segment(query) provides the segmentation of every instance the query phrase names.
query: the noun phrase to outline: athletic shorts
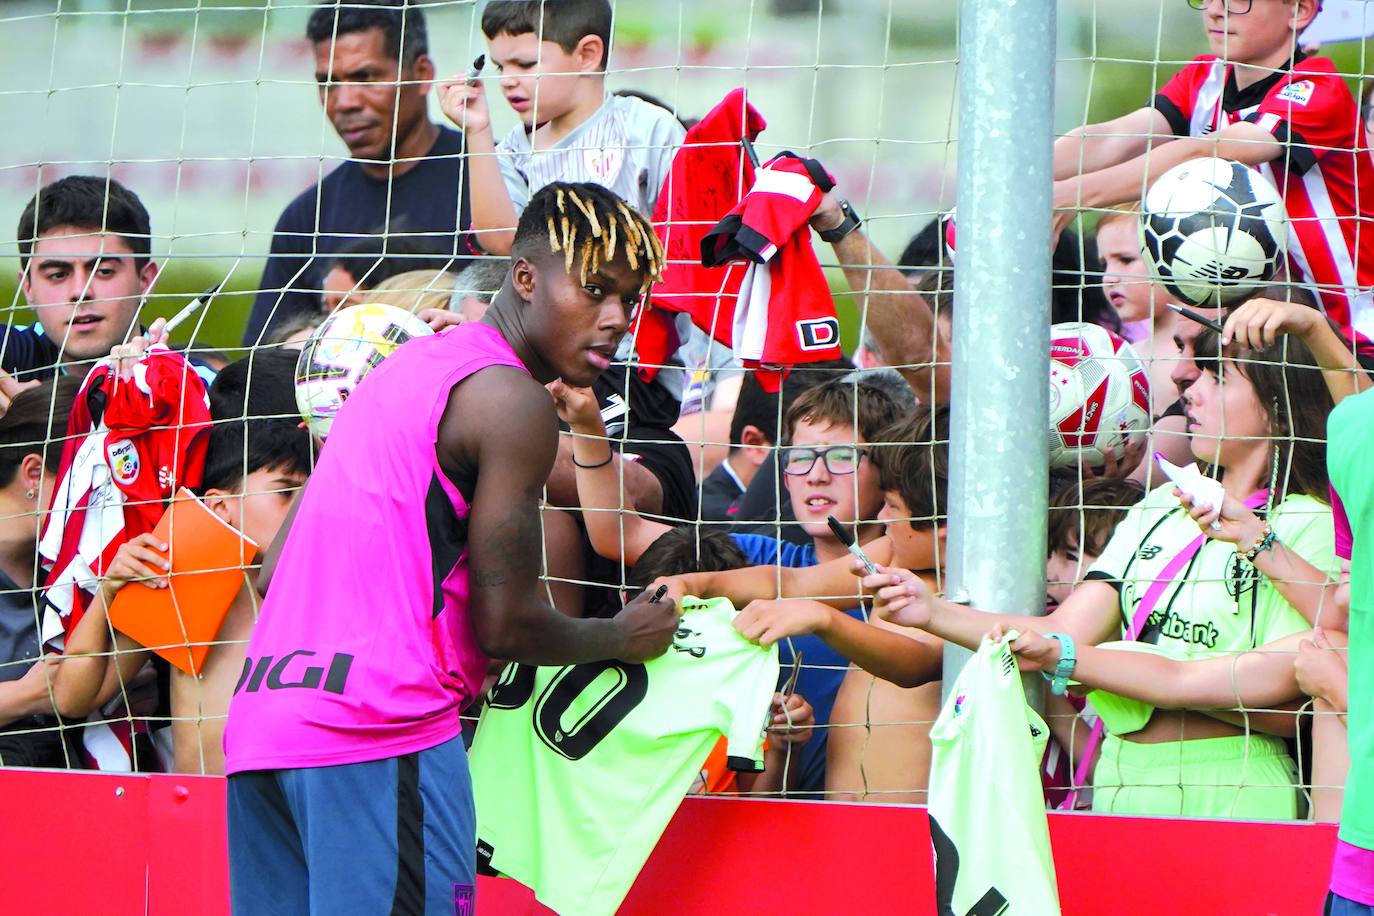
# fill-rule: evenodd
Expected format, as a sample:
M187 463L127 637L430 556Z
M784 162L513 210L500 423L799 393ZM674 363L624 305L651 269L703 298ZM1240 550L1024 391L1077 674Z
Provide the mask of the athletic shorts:
M1374 916L1374 906L1356 902L1340 896L1333 891L1328 893L1323 910L1323 916Z
M1298 770L1283 741L1271 735L1236 736L1151 744L1132 743L1111 735L1105 736L1094 772L1093 810L1106 813L1219 818L1290 820L1298 817Z
M470 916L475 910L475 827L474 804L465 749L460 736L433 748L399 757L338 766L241 772L228 777L228 816L231 904L234 916L336 916L347 913Z

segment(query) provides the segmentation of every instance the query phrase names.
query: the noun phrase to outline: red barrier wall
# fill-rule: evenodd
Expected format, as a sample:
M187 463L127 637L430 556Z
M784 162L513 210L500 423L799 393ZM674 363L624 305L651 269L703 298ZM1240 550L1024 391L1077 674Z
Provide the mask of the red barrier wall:
M0 770L0 807L6 836L0 909L7 913L98 914L105 916L228 916L224 827L224 782L215 778ZM621 910L624 914L750 914L933 913L933 871L924 808L752 800L692 798L683 803ZM1335 833L1330 825L1215 822L1051 814L1050 823L1064 914L1071 916L1158 914L1313 916L1320 912ZM514 882L481 879L478 894L480 916L518 916L547 912Z

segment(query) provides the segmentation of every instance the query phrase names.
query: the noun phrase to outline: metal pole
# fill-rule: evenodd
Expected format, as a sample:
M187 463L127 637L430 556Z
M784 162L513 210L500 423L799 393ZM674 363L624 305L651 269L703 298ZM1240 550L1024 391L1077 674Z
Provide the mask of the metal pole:
M959 85L960 101L951 418L951 462L946 594L985 610L1021 614L1043 614L1048 474L1048 368L1055 35L1055 0L959 0ZM969 656L967 650L947 645L943 664L947 689Z

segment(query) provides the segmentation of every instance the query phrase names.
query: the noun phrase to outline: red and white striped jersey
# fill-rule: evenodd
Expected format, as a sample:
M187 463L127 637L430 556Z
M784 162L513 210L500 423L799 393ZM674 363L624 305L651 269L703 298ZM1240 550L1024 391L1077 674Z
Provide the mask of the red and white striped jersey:
M1356 101L1329 59L1298 54L1289 66L1241 90L1237 88L1233 66L1210 54L1195 58L1161 88L1153 103L1178 136L1205 137L1240 120L1258 124L1285 147L1282 155L1258 167L1281 191L1292 227L1289 243L1290 275L1312 286L1327 312L1364 351L1374 347L1374 167Z

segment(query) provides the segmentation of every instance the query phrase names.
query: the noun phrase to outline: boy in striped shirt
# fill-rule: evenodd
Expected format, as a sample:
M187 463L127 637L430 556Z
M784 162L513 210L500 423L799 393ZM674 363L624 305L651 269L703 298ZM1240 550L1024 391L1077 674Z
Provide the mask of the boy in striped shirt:
M1362 353L1374 351L1374 224L1362 225L1374 217L1374 172L1357 103L1330 59L1306 56L1297 46L1297 37L1317 13L1321 0L1188 0L1201 14L1212 53L1195 57L1160 89L1151 104L1115 120L1075 129L1055 145L1055 227L1060 230L1074 217L1074 208L1101 208L1140 199L1146 185L1172 167L1195 157L1214 156L1239 161L1259 170L1280 189L1291 223L1289 275L1317 292L1324 309Z

